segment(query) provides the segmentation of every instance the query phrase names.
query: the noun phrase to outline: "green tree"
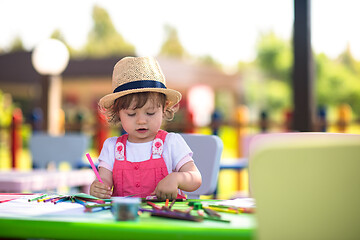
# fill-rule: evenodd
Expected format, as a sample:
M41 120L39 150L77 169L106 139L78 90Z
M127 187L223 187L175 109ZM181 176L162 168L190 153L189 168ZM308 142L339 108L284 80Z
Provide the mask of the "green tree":
M338 106L339 104L346 103L350 105L352 109L356 116L360 116L360 83L359 74L355 72L352 66L356 66L356 62L353 62L349 67L349 63L345 63L341 61L336 61L329 59L325 54L320 54L316 56L316 91L317 101L320 105L332 107Z
M66 46L69 51L70 55L70 56L74 56L78 54L78 52L73 48L69 45L61 31L59 29L55 29L51 35L50 38L59 40L60 41Z
M62 42L66 45L68 45L66 40L65 39L65 38L62 33L59 29L55 29L52 33L50 37L50 38L55 39L56 39Z
M199 62L209 66L216 67L214 68L220 69L222 68L222 64L214 59L212 56L208 55L203 55L205 56L200 56L198 59Z
M262 34L258 40L257 45L257 55L255 61L251 64L239 63L238 67L243 74L245 93L246 94L245 99L249 105L258 107L260 109L265 109L273 115L277 115L281 113L283 109L291 107L292 103L291 78L292 54L290 44L286 41L277 37L273 32Z
M10 52L24 51L25 49L23 45L23 43L20 37L18 36L14 38L10 45Z
M169 25L165 25L164 27L165 33L165 40L160 50L160 51L159 55L164 56L182 58L188 56L188 54L182 45L179 38L177 30L173 27Z
M135 47L131 44L126 41L116 30L107 11L99 6L95 5L93 9L92 16L94 24L91 30L88 35L88 39L83 51L84 55L99 57L119 55L135 55Z
M250 64L239 63L239 70L243 75L246 98L249 105L267 109L270 113L292 106L292 83L291 78L293 59L290 43L277 37L273 32L262 34L257 42L257 56L255 61ZM333 108L343 103L349 104L352 108L353 112L356 117L360 116L360 62L356 61L351 53L350 46L347 46L343 53L335 60L329 58L324 54L314 55L315 71L314 75L315 87L315 95L317 104L329 108Z
M291 75L293 60L292 53L292 49L290 43L276 36L274 32L269 32L261 35L257 43L257 51L256 64L263 70L265 74L269 76L280 81L291 82Z
M266 110L270 113L271 117L278 118L280 117L284 109L291 108L292 104L291 93L292 93L288 83L271 78L266 76L263 71L259 67L254 64L250 65L242 66L241 75L244 82L243 82L245 98L245 103L249 106L256 109L262 109Z
M355 74L359 74L360 72L360 66L356 60L354 58L351 52L351 49L349 43L346 48L339 56L337 60L345 66L351 71L355 73Z

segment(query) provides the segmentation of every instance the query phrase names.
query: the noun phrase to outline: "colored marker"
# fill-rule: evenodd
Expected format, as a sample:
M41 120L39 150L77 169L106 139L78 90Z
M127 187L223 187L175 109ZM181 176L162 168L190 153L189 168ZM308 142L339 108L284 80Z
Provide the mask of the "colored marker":
M86 154L86 155L91 166L96 176L99 181L99 182L103 183L103 181L102 181L100 176L92 160L92 158L91 158L89 153Z
M57 203L69 200L71 198L68 196L64 196L66 197L61 197L61 198L53 202L54 204L58 204Z
M42 198L47 196L47 194L42 194L42 195L32 199L28 199L28 202L34 201Z
M142 193L139 193L135 194L124 196L124 198L127 198L139 195L143 194Z
M51 202L57 199L59 199L59 196L54 197L47 198L42 202Z
M239 212L238 210L229 208L224 208L214 207L210 207L210 206L206 208L219 212L223 212L227 213L238 214Z
M222 216L215 211L207 207L203 207L203 208L206 214L207 213L209 216L214 217L219 217L219 218Z
M184 210L176 209L172 210L172 211L180 213L189 214L191 214L189 213L193 210L193 206L190 207Z
M151 202L147 202L147 205L149 205L154 209L159 210L163 209L161 207Z
M108 203L106 204L98 204L88 205L90 204L85 205L86 208L90 208L105 207L111 207L112 205L112 203Z
M59 196L58 197L51 199L51 201L49 202L54 203L59 200L65 197Z
M37 199L37 202L43 202L48 199L51 199L49 198L40 198L42 199Z
M78 203L84 206L88 205L87 204L86 201L84 201L75 197L74 196L73 200Z
M178 219L182 220L195 221L199 222L203 220L201 217L193 216L193 215L182 212L170 211L165 211L154 209L153 210L140 208L139 211L143 212L147 212L151 213L151 216L155 216L159 217L168 218Z
M232 221L224 219L223 219L216 217L208 217L204 216L203 219L207 220L216 221L222 222L229 223Z
M176 199L173 199L169 207L170 211L171 209L175 203L176 201Z
M240 211L243 213L254 213L255 212L255 208L240 208Z
M197 210L198 215L203 217L205 214L203 209L198 209L200 210Z

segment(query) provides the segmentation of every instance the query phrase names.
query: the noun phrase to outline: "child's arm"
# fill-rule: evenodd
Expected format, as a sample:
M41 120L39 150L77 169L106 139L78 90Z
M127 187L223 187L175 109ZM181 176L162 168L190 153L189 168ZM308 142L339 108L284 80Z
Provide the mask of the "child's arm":
M200 187L202 182L201 175L193 161L185 163L180 169L179 172L172 172L159 182L154 192L158 199L176 199L178 192L178 188L185 191L189 192L194 191Z
M109 170L103 167L100 167L99 170L99 174L101 178L101 179L104 183L99 182L97 179L91 184L90 189L90 195L100 198L104 199L106 198L110 198L112 195L112 188L113 184L112 177L112 172Z

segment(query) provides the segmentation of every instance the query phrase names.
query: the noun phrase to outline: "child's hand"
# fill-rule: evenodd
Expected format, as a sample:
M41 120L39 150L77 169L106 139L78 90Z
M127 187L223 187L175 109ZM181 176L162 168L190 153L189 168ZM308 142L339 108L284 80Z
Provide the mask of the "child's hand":
M178 185L176 175L172 174L170 174L160 181L154 191L151 195L156 195L157 198L161 200L170 199L176 199L176 198L178 194Z
M91 195L98 198L104 199L111 198L112 194L112 192L111 187L105 184L100 182L97 180L96 180L91 184L90 189L90 195Z

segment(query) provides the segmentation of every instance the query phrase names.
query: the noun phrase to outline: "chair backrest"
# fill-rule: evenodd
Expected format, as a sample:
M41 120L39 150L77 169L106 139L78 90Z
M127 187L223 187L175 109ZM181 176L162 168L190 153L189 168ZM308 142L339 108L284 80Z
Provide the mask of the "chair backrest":
M220 165L220 161L223 148L223 144L222 140L218 137L214 135L188 134L181 134L184 139L192 150L193 152L193 158L202 176L202 184L196 191L192 192L186 192L188 199L194 199L199 198L200 195L210 195L214 193L216 189L217 185L219 171Z
M76 168L81 165L81 163L89 144L89 138L87 135L79 133L70 134L66 134L62 136L53 136L46 134L42 133L32 134L30 141L30 151L32 156L33 166L36 168L46 168L49 163L54 163L58 167L61 162L68 162L72 168Z
M360 235L360 135L353 134L327 133L280 133L276 134L266 134L255 137L250 144L250 155L249 168L251 192L256 202L256 219L258 227L257 234L259 240L272 239L357 239Z

